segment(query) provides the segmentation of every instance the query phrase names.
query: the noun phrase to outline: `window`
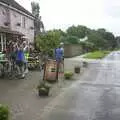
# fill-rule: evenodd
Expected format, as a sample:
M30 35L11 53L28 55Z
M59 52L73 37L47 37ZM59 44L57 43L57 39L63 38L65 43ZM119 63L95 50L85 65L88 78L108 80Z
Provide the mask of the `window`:
M15 13L13 13L14 17L17 17L17 14Z
M3 9L2 11L3 15L6 15L6 11Z
M7 9L3 8L2 10L2 14L5 15L7 15L8 11Z
M26 28L26 18L23 16L21 16L21 24L23 28Z
M6 50L6 34L2 34L1 32L0 37L0 52L4 50Z

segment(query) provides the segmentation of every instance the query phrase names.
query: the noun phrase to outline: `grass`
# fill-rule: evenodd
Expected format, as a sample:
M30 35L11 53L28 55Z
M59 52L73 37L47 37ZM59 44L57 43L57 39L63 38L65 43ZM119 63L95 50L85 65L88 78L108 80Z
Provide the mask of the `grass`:
M93 51L95 52L91 52L87 54L86 54L84 58L93 59L102 59L103 58L111 52L109 51Z

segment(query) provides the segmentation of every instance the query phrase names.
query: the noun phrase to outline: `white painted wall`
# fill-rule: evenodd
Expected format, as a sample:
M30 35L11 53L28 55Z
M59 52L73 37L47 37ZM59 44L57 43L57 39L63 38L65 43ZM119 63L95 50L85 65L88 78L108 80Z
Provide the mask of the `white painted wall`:
M31 27L34 27L34 20L23 15L15 11L11 10L10 11L10 16L11 26L11 30L20 32L25 35L25 38L29 39L30 42L33 42L34 40L34 28L33 30L29 28ZM23 27L23 17L25 17L25 27ZM17 26L17 22L18 23L22 24L19 26Z
M0 26L8 28L9 27L11 27L9 28L13 31L17 31L20 32L26 36L23 36L29 40L29 42L34 42L34 29L31 29L29 28L32 27L34 28L34 21L33 19L22 14L18 12L11 9L9 9L9 14L3 14L3 11L4 13L6 8L4 6L0 5ZM25 28L23 27L22 22L22 17L25 17ZM10 25L10 26L5 26L4 23L5 21L6 23L9 19ZM21 26L17 26L17 23L21 23Z

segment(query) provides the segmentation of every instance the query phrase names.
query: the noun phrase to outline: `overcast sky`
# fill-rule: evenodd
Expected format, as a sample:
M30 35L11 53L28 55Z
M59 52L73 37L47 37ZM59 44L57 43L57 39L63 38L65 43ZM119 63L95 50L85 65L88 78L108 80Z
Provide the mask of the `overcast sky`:
M101 28L105 28L109 31L113 32L116 35L120 35L120 0L15 0L18 2L24 7L28 10L31 11L31 1L36 1L40 3L40 13L42 17L43 23L44 21L45 29L47 30L55 28L60 28L64 30L70 26L74 24L75 25L84 25L93 29Z

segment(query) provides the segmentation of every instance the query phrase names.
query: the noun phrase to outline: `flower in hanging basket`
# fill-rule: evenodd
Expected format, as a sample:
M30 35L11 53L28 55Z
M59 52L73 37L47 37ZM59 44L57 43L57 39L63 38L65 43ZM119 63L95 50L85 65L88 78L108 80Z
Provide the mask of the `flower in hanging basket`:
M20 26L21 26L21 23L18 23L15 25Z
M4 22L4 25L7 26L11 23L8 22Z

